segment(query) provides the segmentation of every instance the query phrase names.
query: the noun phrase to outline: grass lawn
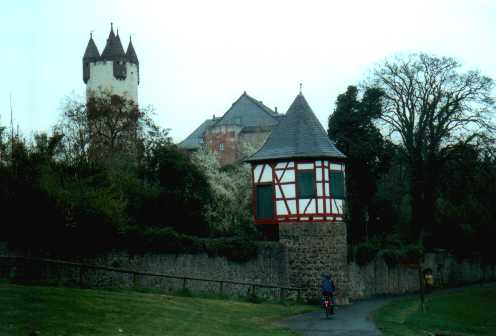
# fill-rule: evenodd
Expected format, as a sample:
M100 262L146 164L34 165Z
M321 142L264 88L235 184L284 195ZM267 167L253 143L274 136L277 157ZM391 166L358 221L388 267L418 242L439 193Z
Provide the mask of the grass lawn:
M377 325L383 332L385 336L391 335L400 336L427 335L436 332L441 332L468 335L496 335L496 287L473 287L454 292L446 292L427 296L426 313L419 312L419 299L404 299L396 300L384 306L373 314L373 318Z
M0 335L41 335L59 336L68 335L122 335L148 336L154 335L292 335L289 331L273 327L270 323L282 317L312 310L312 306L272 304L254 304L228 300L224 300L193 298L125 291L111 291L53 287L22 286L2 282L0 286Z

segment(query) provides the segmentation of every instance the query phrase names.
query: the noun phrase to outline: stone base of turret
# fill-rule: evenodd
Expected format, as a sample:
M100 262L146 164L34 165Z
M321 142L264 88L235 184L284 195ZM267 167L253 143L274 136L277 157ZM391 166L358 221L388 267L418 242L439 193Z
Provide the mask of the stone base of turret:
M280 223L279 228L279 241L287 248L288 258L289 281L291 286L302 288L302 297L305 301L314 302L320 299L322 275L330 272L336 287L336 304L348 304L350 283L347 260L347 235L346 222L296 222L294 223Z

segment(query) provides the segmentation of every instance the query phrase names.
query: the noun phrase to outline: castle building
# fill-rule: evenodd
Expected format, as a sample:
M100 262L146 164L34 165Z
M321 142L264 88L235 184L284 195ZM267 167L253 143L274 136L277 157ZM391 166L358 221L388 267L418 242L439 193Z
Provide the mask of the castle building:
M203 147L216 155L221 165L224 165L240 161L261 147L275 126L277 126L284 116L271 109L258 100L250 96L245 91L220 118L207 119L184 140L178 146L189 151L195 151Z
M111 29L103 52L100 54L91 34L82 60L83 64L83 80L86 85L86 95L88 100L93 95L101 92L115 94L133 100L137 105L138 101L139 69L139 62L130 37L126 52L125 53L120 38L119 33L115 34L111 23Z

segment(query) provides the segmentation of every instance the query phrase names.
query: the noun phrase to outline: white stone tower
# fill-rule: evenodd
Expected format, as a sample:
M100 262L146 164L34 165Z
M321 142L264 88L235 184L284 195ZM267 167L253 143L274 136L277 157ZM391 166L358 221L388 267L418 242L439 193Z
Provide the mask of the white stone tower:
M105 47L101 55L99 53L91 34L83 58L83 79L86 84L86 92L87 100L92 95L102 92L108 92L129 98L138 104L139 66L138 59L130 38L129 45L125 53L117 29L117 35L114 34L112 23L111 30Z

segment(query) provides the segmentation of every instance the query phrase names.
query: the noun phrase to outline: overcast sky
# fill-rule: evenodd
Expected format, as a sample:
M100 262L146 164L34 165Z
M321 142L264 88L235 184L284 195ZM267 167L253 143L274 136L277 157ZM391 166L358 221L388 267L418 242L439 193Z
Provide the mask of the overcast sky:
M35 130L49 130L59 117L62 98L74 92L84 98L85 88L82 78L82 58L91 30L101 53L110 29L110 21L118 30L126 49L130 33L140 62L139 105L153 105L156 110L156 121L161 127L170 128L174 141L181 141L202 122L213 115L221 116L244 91L270 107L285 112L298 92L299 83L303 83L303 93L325 128L337 95L345 91L347 86L360 83L374 65L393 54L423 51L434 55L455 57L469 69L478 69L486 75L496 79L496 1L487 0L445 1L440 0L344 1L269 1L214 1L114 1L90 0L80 1L20 0L3 3L0 24L2 74L0 84L0 125L9 125L9 94L12 93L15 123L28 135Z

